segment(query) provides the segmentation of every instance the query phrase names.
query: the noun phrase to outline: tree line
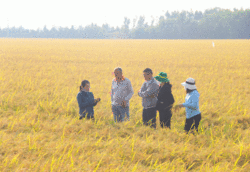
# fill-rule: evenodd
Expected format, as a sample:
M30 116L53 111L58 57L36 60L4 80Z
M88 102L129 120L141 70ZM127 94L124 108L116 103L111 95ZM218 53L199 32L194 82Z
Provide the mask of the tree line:
M217 7L212 9L208 9L203 12L199 11L181 11L183 12L175 11L171 13L167 11L164 16L160 16L157 24L154 19L149 23L145 22L145 16L140 16L138 20L133 18L133 23L125 16L123 24L121 27L112 27L108 24L103 24L101 27L93 23L84 27L80 26L76 29L73 25L70 28L66 27L52 28L49 30L46 26L41 30L26 29L22 27L16 27L0 29L0 37L21 38L60 38L83 39L250 39L250 9L233 9L235 10L222 9ZM129 24L133 24L132 28L129 28Z

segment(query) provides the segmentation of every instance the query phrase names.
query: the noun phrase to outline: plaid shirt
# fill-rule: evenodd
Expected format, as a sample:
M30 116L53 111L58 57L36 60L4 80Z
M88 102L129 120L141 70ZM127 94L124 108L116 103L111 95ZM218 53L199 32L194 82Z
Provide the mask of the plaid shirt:
M148 81L145 81L142 86L140 91L138 93L139 96L142 97L142 105L144 109L153 108L151 107L156 107L157 101L157 96L159 89L159 84L152 76L152 79ZM148 96L150 96L153 95L156 97L152 98Z
M134 93L130 80L126 78L123 78L123 80L119 82L116 81L116 79L113 79L112 83L111 92L111 101L112 105L121 105L122 101L125 100L126 102L126 106L129 106L129 101Z

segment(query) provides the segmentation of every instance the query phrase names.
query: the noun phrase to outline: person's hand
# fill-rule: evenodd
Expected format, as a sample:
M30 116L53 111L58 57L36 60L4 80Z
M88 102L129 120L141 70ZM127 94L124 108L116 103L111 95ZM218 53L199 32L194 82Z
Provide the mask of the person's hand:
M175 106L174 109L176 110L181 108L184 107L182 104L179 104Z
M126 101L124 99L121 104L124 109L126 106Z
M96 103L97 103L102 99L98 98L93 101Z
M151 98L154 98L156 96L152 94L153 95L148 96Z

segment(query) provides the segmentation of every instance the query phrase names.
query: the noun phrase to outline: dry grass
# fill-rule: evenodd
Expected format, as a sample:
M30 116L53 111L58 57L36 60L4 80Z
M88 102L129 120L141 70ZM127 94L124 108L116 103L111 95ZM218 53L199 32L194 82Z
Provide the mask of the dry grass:
M0 83L0 171L161 171L249 171L250 167L250 88L250 40L213 40L216 46L212 48L212 40L65 40L43 39L0 39ZM202 112L202 118L200 126L200 134L196 136L185 134L183 130L185 118L185 110L173 111L172 130L157 128L156 130L142 126L141 117L142 110L141 99L136 94L144 81L142 71L149 66L157 74L161 71L167 72L172 85L173 94L177 103L183 103L185 95L185 91L180 83L189 77L195 78L200 95L200 108ZM113 69L118 66L123 67L124 75L131 80L135 93L130 102L131 121L122 123L114 124L111 111L110 92ZM101 97L101 103L95 107L95 121L78 121L78 107L76 99L80 83L84 79L88 79L91 84L91 90L96 97Z

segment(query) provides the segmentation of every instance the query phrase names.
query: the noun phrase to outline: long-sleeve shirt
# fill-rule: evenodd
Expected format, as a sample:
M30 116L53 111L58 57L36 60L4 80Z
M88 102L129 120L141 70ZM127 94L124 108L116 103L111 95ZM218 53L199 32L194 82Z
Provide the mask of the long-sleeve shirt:
M81 116L85 116L87 114L88 116L92 116L94 115L94 111L93 106L94 106L98 103L94 102L94 96L92 92L82 91L80 91L77 95L77 99L79 107L79 115Z
M142 97L142 105L144 109L146 109L156 107L157 101L157 96L159 89L159 84L152 76L152 79L148 81L145 81L142 86L140 91L138 93L139 96ZM149 97L152 95L154 95L154 98Z
M117 105L121 106L122 105L122 101L125 100L126 102L126 106L129 106L129 101L134 93L130 80L127 78L123 78L125 79L117 83L116 79L113 79L112 83L111 92L111 101L112 105Z
M157 98L158 99L157 104L156 106L157 110L163 110L171 108L174 102L174 97L173 97L171 89L172 85L168 82L163 85L163 86L159 88L159 92Z
M197 90L195 90L187 94L185 99L185 103L181 104L186 108L186 118L188 119L194 117L194 116L199 114L201 113L199 109L199 97L200 95Z

